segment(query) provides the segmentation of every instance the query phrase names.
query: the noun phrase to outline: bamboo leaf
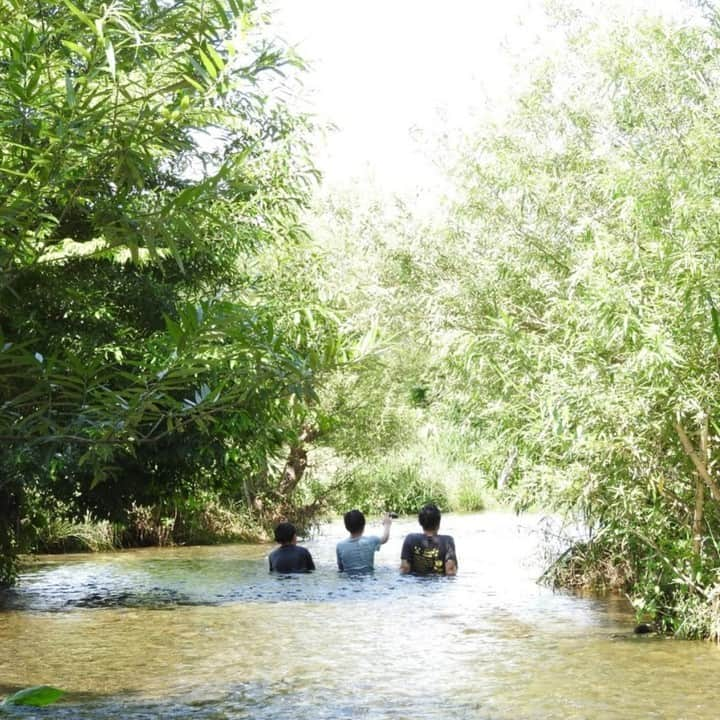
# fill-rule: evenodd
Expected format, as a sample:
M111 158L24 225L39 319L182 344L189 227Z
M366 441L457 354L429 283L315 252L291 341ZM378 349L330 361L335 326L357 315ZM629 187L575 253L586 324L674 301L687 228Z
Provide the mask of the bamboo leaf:
M30 173L25 173L9 168L0 166L0 173L5 173L22 178L29 179L34 176Z
M186 74L181 75L185 81L191 86L200 92L204 94L205 90L201 84L191 77Z
M711 296L708 293L707 299L710 305L711 323L712 321L713 332L716 340L720 345L720 314L717 309Z
M105 53L110 73L113 79L116 79L116 62L115 53L113 45L108 38L105 43Z
M175 198L172 205L177 208L182 208L187 206L194 202L201 195L205 189L202 184L192 186L188 187L181 191Z
M97 32L93 19L85 13L73 3L69 0L62 0L64 4L72 14L76 16L79 19L89 28L95 33Z
M225 63L223 59L220 55L215 49L212 45L207 45L207 52L214 64L218 71L222 71L225 67Z
M65 80L66 94L68 106L72 108L76 106L76 99L75 92L72 79L70 75L66 75Z
M199 55L204 68L208 73L212 79L217 79L217 69L212 61L205 52L201 49L199 49Z
M90 62L92 57L91 52L86 48L79 44L72 41L66 40L61 40L62 44L68 49L73 52L82 56L86 61Z

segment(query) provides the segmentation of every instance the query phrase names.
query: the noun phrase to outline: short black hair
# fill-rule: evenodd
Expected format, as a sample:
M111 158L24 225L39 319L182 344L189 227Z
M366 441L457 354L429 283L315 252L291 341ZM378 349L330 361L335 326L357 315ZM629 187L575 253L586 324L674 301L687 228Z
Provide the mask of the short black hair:
M297 532L295 526L289 522L281 522L276 527L274 531L274 537L277 542L284 545L290 543Z
M419 523L424 530L436 530L440 527L441 514L439 508L434 504L430 503L422 507L419 512L418 519Z
M344 513L344 523L346 528L351 534L353 533L362 532L366 523L364 515L360 510L354 509Z

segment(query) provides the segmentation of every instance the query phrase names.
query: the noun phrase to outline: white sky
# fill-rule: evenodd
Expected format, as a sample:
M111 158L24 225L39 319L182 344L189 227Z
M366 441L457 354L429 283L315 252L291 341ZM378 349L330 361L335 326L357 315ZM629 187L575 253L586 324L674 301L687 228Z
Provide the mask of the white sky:
M342 183L356 177L371 175L385 189L401 190L432 181L433 162L417 139L415 128L432 135L446 128L468 127L474 110L483 110L501 104L513 79L513 65L534 47L547 51L554 44L540 0L365 0L274 0L276 33L294 46L312 66L304 80L312 109L320 119L338 126L317 161L328 183ZM622 0L616 4L624 15L641 11L676 16L688 12L686 0ZM575 0L575 4L594 14L607 14L613 0Z

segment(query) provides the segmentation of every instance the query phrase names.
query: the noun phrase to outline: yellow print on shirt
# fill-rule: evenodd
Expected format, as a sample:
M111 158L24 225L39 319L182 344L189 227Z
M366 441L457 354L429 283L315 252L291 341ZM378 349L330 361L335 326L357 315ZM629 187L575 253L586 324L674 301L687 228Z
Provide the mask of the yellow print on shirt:
M443 573L444 569L444 565L443 561L440 557L440 548L436 546L434 547L423 547L419 545L413 545L413 557L412 568L413 572L422 574L437 573Z

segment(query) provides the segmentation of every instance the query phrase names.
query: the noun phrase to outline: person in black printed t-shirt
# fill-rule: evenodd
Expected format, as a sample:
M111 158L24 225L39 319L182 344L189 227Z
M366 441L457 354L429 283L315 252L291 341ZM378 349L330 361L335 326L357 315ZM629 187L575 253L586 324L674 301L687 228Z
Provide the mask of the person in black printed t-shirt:
M274 532L275 540L280 543L280 547L271 552L268 558L270 572L287 573L305 573L316 569L311 554L306 548L297 546L297 535L295 526L288 522L282 522L276 527Z
M422 533L412 533L406 536L402 547L400 572L404 574L412 573L419 575L457 575L457 559L454 541L450 535L438 535L441 517L440 511L435 504L429 504L420 509L418 519L423 531Z

